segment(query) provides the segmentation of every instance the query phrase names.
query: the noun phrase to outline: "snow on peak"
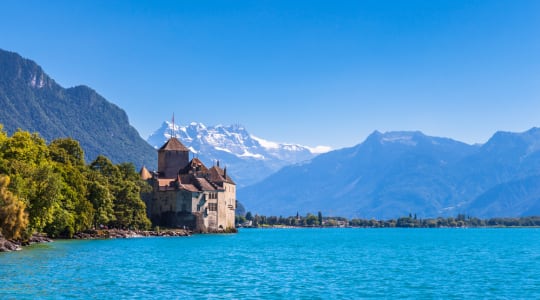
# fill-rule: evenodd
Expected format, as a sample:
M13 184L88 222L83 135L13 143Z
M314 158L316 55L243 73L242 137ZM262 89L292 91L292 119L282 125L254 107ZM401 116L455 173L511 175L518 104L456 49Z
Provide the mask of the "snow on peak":
M190 125L190 127L193 127L198 129L199 130L204 130L208 128L202 123L195 122L191 122Z
M390 143L397 143L410 146L416 146L418 142L416 138L421 133L417 132L403 132L397 131L395 132L387 132L383 134L378 133L379 139L381 144Z
M278 149L280 145L277 143L265 140L265 139L260 138L253 135L249 136L254 140L258 142L261 146L267 149Z
M315 147L308 147L308 149L312 152L310 153L317 154L321 154L326 153L332 151L332 148L328 146L317 146Z
M292 163L296 163L304 160L308 160L319 154L330 151L331 147L321 146L311 147L295 144L279 143L266 140L255 136L248 133L243 125L235 124L227 126L226 125L206 126L202 123L192 122L185 126L174 123L174 129L172 122L165 121L161 128L157 130L148 138L148 142L155 147L158 148L168 139L174 134L187 147L194 153L198 154L224 152L231 154L239 158L245 159L270 160L277 160Z
M266 158L261 154L255 154L248 151L246 151L242 154L238 156L243 157L251 157L257 159L263 160Z
M158 149L174 134L187 148L207 165L211 165L217 160L230 167L231 173L235 175L241 185L251 184L259 181L285 166L310 160L320 153L328 152L331 148L323 146L311 147L295 144L280 143L271 141L251 135L243 126L237 124L233 125L226 125L206 126L202 123L192 122L187 125L174 124L174 130L172 122L163 122L160 128L147 138L147 142Z
M313 154L320 154L328 152L332 150L332 148L327 146L320 146L312 147L295 144L279 143L270 141L257 137L253 135L250 135L251 138L259 143L262 147L268 149L266 150L271 150L282 149L294 152L295 151L308 151Z

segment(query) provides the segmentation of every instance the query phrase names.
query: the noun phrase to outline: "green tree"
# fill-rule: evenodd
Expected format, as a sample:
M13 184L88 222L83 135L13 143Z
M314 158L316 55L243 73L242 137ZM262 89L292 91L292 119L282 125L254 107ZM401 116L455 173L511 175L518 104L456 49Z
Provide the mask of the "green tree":
M2 143L2 152L3 158L12 161L22 162L31 166L36 166L43 162L48 160L49 153L48 148L44 140L36 133L32 134L28 132L19 130Z
M323 217L321 211L319 211L318 214L318 222L321 227L323 224Z
M108 188L113 198L114 220L110 221L110 224L115 227L126 228L133 228L144 229L149 228L151 224L146 215L146 207L140 196L141 191L148 187L147 183L142 180L136 171L134 165L130 163L125 163L117 165L112 164L109 159L103 156L98 156L95 161L90 164L90 170L97 172L106 179Z
M119 185L122 178L119 168L112 163L107 157L100 155L90 164L90 169L98 172L106 178L109 184L114 185Z
M61 236L70 237L76 232L82 231L100 224L144 229L149 227L150 222L146 216L146 207L139 194L150 190L150 186L142 180L131 163L115 165L105 156L98 156L88 167L84 161L84 152L77 141L69 138L54 140L47 146L44 140L38 135L19 130L9 137L5 134L0 124L0 174L8 174L11 183L3 187L3 196L14 204L3 205L7 200L2 202L4 218L0 221L10 223L17 210L25 212L26 222L21 221L20 228L28 228L27 232L44 232L53 237ZM15 237L7 226L3 231Z
M253 223L252 224L253 227L259 227L260 223L260 218L256 213L252 220Z
M2 143L1 155L5 162L3 171L11 177L11 181L10 190L22 200L26 205L30 221L29 225L30 229L40 232L44 229L46 225L52 221L53 217L54 209L59 206L57 202L61 196L61 179L56 176L52 162L50 160L48 147L43 139L36 133L32 134L19 130Z
M6 159L4 159L4 154L3 156L4 149L4 145L5 143L8 139L7 135L3 128L3 126L4 125L0 124L0 173L7 173Z
M114 208L116 221L112 223L117 227L122 227L140 229L145 229L149 228L151 224L146 215L146 208L144 203L140 197L140 189L134 182L126 181L116 194L114 202Z
M87 181L86 185L87 189L87 193L86 197L92 204L95 212L93 218L93 222L96 229L100 225L107 225L116 220L114 212L113 196L108 188L106 179L100 175L100 173L91 170L87 175Z
M73 220L72 222L63 225L64 229L57 228L56 231L67 232L79 232L92 227L94 216L94 208L86 196L87 184L85 174L88 170L84 163L84 152L77 141L69 138L53 140L49 146L50 155L55 165L55 172L60 175L63 181L61 191L62 197L61 208L66 211L58 218L66 221Z
M246 222L246 218L243 216L237 216L239 215L235 216L235 224L242 224Z
M0 232L5 238L18 240L26 237L24 233L29 222L28 220L28 216L25 210L25 204L9 191L8 188L10 182L10 178L4 175L0 175Z
M313 226L317 224L318 222L318 217L310 213L308 213L305 220L305 225L309 226Z
M62 198L61 194L63 183L60 177L55 174L53 168L50 164L44 163L34 170L28 180L31 182L27 185L29 193L26 196L31 227L38 232L42 232L47 225L53 221L55 210L60 208L61 206L60 202Z
M80 146L79 142L73 139L69 138L60 138L52 141L49 145L49 149L51 157L54 161L67 165L78 166L84 166L84 151Z

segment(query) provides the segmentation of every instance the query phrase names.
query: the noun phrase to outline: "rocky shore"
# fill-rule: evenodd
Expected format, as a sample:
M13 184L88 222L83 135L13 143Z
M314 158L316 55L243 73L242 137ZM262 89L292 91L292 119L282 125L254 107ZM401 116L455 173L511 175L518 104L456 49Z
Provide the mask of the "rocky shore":
M129 230L110 229L106 230L93 230L77 233L73 236L73 239L99 239L122 238L151 237L182 237L189 236L193 233L189 230L179 229L171 229L155 231ZM27 241L23 242L7 240L0 235L0 252L18 251L23 249L22 247L37 243L53 242L53 240L42 234L35 234Z
M75 234L73 237L75 239L97 239L120 238L125 238L148 237L174 237L189 236L193 233L191 231L182 229L171 229L156 231L129 230L112 229L106 230L91 230Z
M4 252L17 251L22 250L22 246L27 246L33 244L39 243L52 242L52 239L51 239L44 235L40 234L35 234L27 241L23 242L6 240L3 236L0 236L0 252Z

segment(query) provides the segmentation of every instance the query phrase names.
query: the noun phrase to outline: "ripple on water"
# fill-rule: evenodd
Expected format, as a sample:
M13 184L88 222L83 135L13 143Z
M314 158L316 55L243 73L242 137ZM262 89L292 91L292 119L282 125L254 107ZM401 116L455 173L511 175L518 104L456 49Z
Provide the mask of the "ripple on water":
M0 298L92 298L96 299L127 298L263 298L272 299L291 298L306 299L395 298L540 298L540 229L278 229L255 230L250 228L235 235L200 235L187 238L146 238L88 241L59 241L18 252L0 254Z

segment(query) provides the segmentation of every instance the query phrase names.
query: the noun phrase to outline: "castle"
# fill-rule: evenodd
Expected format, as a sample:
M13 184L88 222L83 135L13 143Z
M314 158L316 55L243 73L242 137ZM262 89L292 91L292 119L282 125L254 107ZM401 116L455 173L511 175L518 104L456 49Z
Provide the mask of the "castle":
M143 193L142 197L147 206L147 213L153 224L165 227L188 228L198 232L225 232L235 231L236 185L228 175L226 168L220 168L219 163L208 169L198 158L189 159L189 150L175 137L171 137L158 151L158 171L150 173L144 166L140 172L141 178L151 185L152 191L148 193Z

